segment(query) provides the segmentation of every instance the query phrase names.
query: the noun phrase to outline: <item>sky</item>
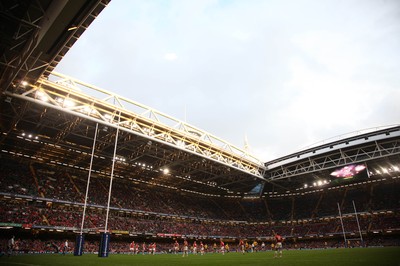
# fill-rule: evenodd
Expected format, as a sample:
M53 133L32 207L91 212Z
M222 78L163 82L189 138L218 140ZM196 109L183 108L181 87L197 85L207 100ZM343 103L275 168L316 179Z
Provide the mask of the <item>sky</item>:
M400 124L400 0L337 0L333 1L275 0L112 0L78 40L57 66L56 71L121 95L188 123L241 148L247 144L249 152L264 161L287 155L319 142L345 134L388 125Z

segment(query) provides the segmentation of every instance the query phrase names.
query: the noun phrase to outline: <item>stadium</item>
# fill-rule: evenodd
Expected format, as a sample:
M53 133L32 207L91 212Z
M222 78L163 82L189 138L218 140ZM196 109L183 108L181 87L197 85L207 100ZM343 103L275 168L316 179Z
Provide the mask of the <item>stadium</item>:
M180 254L184 240L205 244L205 259L196 257L192 262L197 265L222 265L243 264L239 244L240 239L246 242L246 262L256 266L273 260L274 231L284 238L284 260L287 251L287 266L300 261L304 252L314 251L312 260L299 265L344 265L356 257L355 265L397 265L400 240L400 182L400 125L392 125L355 132L267 162L262 161L249 153L199 128L109 91L53 71L72 46L108 4L110 0L86 1L12 1L1 4L1 18L2 32L1 36L0 129L1 186L0 195L1 265L54 265L54 256L60 258L65 240L70 242L65 260L67 264L78 265L89 256L95 265L158 264L169 265L190 264L174 254L173 245L177 240ZM156 257L142 256L132 257L135 253L149 255L149 244L156 245ZM15 241L11 256L7 258L8 241L14 235ZM221 241L225 243L223 258L220 247ZM134 251L129 248L133 240L136 244Z

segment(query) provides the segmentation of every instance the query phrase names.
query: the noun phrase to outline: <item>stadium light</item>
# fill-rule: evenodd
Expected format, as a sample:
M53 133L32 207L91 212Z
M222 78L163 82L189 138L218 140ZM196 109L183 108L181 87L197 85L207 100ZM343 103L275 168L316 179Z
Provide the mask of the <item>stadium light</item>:
M44 92L40 91L36 91L36 96L41 100L45 102L49 101L48 100L48 98Z
M68 99L58 98L57 97L56 101L61 104L63 104L63 107L73 107L77 104L73 101Z
M75 106L75 102L71 100L67 99L65 99L64 102L64 106L67 107L71 107Z
M85 105L82 109L83 112L86 113L90 114L95 112L95 110L90 107Z
M165 175L169 173L169 169L168 168L164 168L166 169L163 169L163 174L165 174Z
M108 120L109 120L113 117L109 114L105 114L104 117L105 118Z

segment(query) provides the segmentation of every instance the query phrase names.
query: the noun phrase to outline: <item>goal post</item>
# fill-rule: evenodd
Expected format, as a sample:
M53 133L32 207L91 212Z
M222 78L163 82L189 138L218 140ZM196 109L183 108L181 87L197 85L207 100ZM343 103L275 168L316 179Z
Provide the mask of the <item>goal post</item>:
M354 214L356 219L359 236L358 238L348 238L346 237L346 233L343 221L343 218L340 206L340 205L338 202L337 204L342 231L344 240L344 247L352 247L351 243L352 241L356 241L358 242L357 246L359 246L363 247L364 245L364 241L362 235L362 233L358 217L358 214L354 200L353 199L352 203L354 210Z
M79 235L76 236L75 248L74 249L74 256L82 256L82 255L84 251L84 238L83 231L86 213L88 196L89 189L92 170L93 161L95 149L96 140L97 140L98 127L98 123L96 123L96 126L94 134L92 149L88 174L87 183L84 201L84 205L82 215L81 226Z

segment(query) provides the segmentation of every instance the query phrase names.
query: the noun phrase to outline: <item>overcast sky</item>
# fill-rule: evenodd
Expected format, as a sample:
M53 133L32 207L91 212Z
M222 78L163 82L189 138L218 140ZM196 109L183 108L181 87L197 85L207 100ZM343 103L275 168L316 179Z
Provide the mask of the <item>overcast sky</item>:
M400 123L400 1L394 0L327 1L241 0L189 0L166 1L144 0L112 0L109 4L79 39L57 67L57 71L121 95L187 122L243 149L246 135L250 152L265 161L289 154L314 143L343 134L364 129Z

